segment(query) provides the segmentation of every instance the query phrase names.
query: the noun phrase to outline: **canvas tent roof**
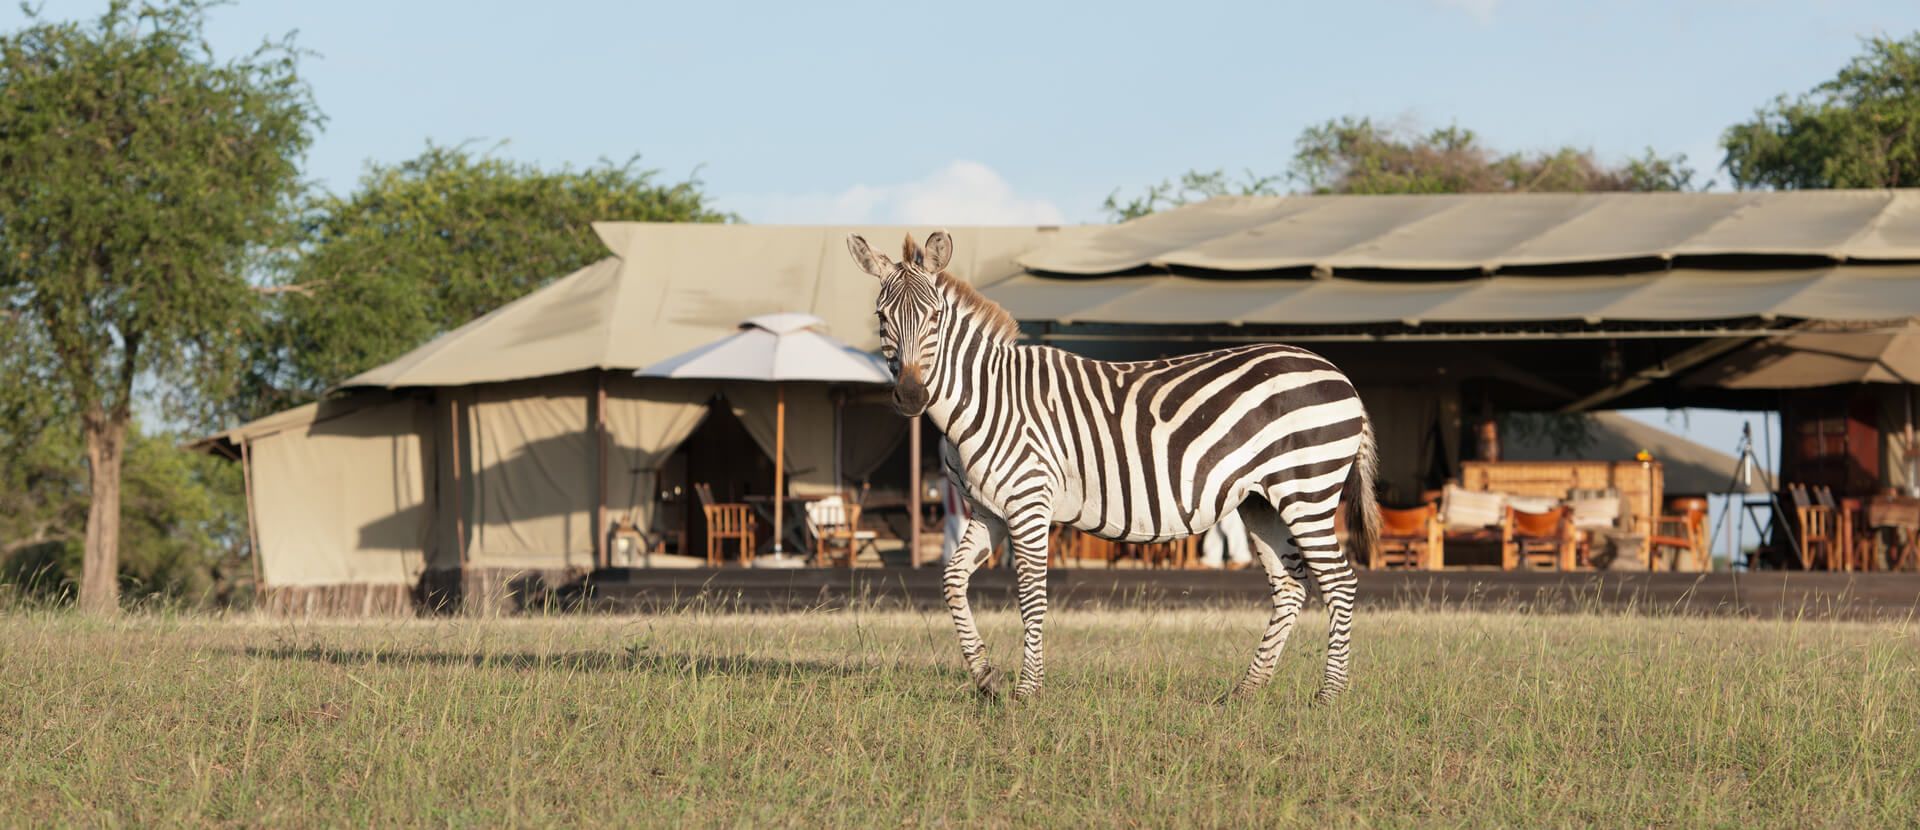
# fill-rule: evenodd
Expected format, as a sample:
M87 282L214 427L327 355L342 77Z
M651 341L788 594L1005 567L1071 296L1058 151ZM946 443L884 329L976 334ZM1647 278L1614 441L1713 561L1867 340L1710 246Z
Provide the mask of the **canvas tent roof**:
M1446 281L1399 281L1347 279L1214 278L1162 275L1061 279L1023 273L987 287L983 292L1023 321L1056 321L1072 323L1329 325L1334 324L1510 323L1529 321L1576 321L1596 324L1608 321L1663 322L1775 317L1817 320L1881 320L1920 314L1920 264L1717 271L1693 268L1615 276L1500 276Z
M1171 267L1240 272L1297 268L1497 271L1513 267L1736 255L1805 256L1836 260L1920 261L1920 192L1905 190L1836 190L1784 192L1402 195L1340 195L1220 198L1149 216L1049 246L1018 258L1021 265L1034 271L1076 275L1114 274L1144 267Z
M878 348L871 307L878 283L853 265L844 245L847 233L861 233L876 244L892 244L905 231L923 237L935 228L852 226L770 226L605 222L593 227L613 255L442 336L392 362L346 380L340 388L449 386L549 376L591 369L637 369L734 333L741 320L774 312L801 311L823 318L831 335L861 350ZM1020 270L1013 258L1051 240L1091 232L1095 227L965 227L952 231L956 242L954 272L977 282L1005 279Z
M1499 325L1523 322L1654 323L1731 319L1886 320L1920 313L1920 190L1765 193L1522 194L1242 197L1211 200L1053 241L1017 258L1026 271L985 284L984 292L1023 321L1135 325L1259 324L1281 326L1454 323Z

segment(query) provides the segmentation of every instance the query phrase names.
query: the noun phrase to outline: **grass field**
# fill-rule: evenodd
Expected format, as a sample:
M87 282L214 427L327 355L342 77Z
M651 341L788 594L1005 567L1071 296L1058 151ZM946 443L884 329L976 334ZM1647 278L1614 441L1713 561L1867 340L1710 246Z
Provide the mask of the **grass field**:
M1323 648L1318 615L1294 636L1274 686L1256 700L1220 708L1208 705L1241 671L1263 619L1257 612L1062 612L1049 625L1050 682L1040 699L1023 705L985 703L970 691L944 615L896 613L466 620L333 624L142 617L104 624L56 614L0 616L0 825L375 825L407 824L1018 825L1913 826L1920 823L1920 630L1913 624L1764 622L1647 617L1388 612L1361 615L1354 691L1330 708L1307 707ZM1005 613L982 619L999 664L1013 666L1016 621Z

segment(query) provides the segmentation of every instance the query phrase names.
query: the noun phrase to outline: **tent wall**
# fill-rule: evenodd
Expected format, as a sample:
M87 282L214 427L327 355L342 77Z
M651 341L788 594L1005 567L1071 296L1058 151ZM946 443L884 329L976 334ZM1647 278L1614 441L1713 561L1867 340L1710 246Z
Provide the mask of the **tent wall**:
M472 492L466 563L478 568L591 568L596 534L592 525L598 452L588 416L594 388L588 375L570 376L479 386L459 425L471 457L461 483Z
M433 447L428 408L413 400L402 399L371 405L249 440L249 456L254 487L254 517L262 550L263 578L275 588L344 584L411 585L425 567L430 528L425 468Z
M631 510L639 528L654 528L655 497L659 468L679 445L699 426L706 416L713 389L704 384L642 380L616 375L605 379L607 397L606 426L609 434L607 511L610 517L619 517Z

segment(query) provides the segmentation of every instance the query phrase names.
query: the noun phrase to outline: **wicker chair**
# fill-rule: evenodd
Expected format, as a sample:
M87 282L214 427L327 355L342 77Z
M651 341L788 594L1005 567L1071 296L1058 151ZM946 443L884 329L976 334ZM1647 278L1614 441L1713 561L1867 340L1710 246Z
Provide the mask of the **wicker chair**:
M722 543L729 540L737 542L740 550L739 561L743 567L751 566L756 550L755 526L752 506L742 503L719 503L714 500L710 485L697 482L694 487L701 502L706 521L707 564L712 567L720 567L723 560Z

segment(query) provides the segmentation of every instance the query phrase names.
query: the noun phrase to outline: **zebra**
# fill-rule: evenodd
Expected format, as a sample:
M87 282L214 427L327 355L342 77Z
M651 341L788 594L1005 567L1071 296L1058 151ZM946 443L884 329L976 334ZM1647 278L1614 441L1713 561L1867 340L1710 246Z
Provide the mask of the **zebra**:
M876 308L882 356L894 373L893 406L905 417L927 415L942 434L942 465L974 510L944 573L943 591L973 683L983 696L1000 697L1001 673L989 663L967 599L970 576L991 555L996 538L1011 541L1024 639L1016 702L1036 694L1044 683L1043 632L1048 533L1056 521L1119 542L1161 542L1202 533L1237 507L1268 577L1272 611L1251 666L1223 700L1253 692L1268 683L1313 579L1329 608L1328 652L1316 703L1330 702L1347 688L1356 573L1335 536L1335 517L1343 492L1360 562L1378 539L1379 519L1373 488L1377 457L1372 429L1352 382L1327 360L1304 349L1274 344L1248 345L1165 359L1123 363L1096 361L1051 347L1019 344L1017 323L1006 311L945 270L954 255L951 236L938 230L920 246L909 233L897 264L852 234L848 248L861 269L880 280Z

